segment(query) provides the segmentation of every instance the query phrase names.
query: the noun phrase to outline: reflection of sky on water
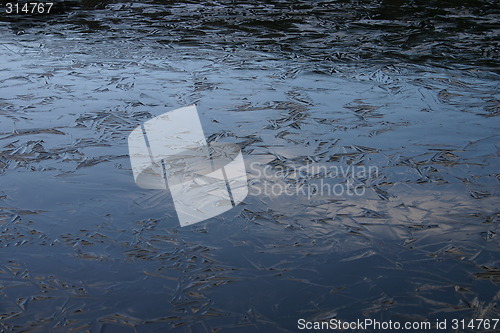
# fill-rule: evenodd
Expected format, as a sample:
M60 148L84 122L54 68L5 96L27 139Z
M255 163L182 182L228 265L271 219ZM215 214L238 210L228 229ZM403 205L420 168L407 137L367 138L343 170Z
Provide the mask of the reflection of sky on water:
M0 217L2 257L0 264L0 318L5 325L44 327L124 327L127 323L147 330L191 323L193 330L220 328L247 330L295 329L296 319L354 319L364 315L379 319L410 320L449 318L498 317L498 239L498 92L494 74L480 71L449 69L397 62L313 62L299 55L296 59L241 48L224 50L164 44L153 32L144 39L111 38L140 28L82 34L60 23L47 38L39 34L5 35L0 48ZM289 166L313 162L378 166L380 174L367 185L372 195L360 198L315 198L250 196L236 208L208 222L188 228L180 229L168 192L138 189L134 183L127 154L127 136L137 125L157 114L196 102L206 135L213 141L239 143L247 161Z

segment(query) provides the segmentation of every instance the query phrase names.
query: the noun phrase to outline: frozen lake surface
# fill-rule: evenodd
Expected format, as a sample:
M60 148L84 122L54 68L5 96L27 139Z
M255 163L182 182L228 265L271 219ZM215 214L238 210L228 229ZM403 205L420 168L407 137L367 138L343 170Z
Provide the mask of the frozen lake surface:
M109 332L295 332L299 317L311 321L368 318L403 322L500 317L500 250L498 238L500 215L500 176L499 10L494 1L465 1L459 7L442 0L401 6L398 1L365 2L249 1L235 5L225 0L198 2L149 1L142 3L69 3L57 7L53 15L35 17L1 16L0 26L0 331ZM256 170L249 175L251 192L244 202L221 216L181 229L168 191L139 189L133 180L126 140L132 130L153 116L195 103L209 141L238 143L248 166L255 164L275 170L292 169L311 164L377 168L377 172L354 180L366 189L364 196L308 195L276 195L257 191L271 182ZM317 180L314 174L302 174L305 185Z

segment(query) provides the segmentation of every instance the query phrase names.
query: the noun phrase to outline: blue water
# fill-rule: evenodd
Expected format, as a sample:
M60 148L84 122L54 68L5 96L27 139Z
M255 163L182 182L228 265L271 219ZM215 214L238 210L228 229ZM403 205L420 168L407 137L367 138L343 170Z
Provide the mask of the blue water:
M227 2L166 2L92 4L67 3L56 14L35 18L2 16L0 50L0 319L2 331L183 332L295 332L300 317L310 321L367 318L398 321L431 321L449 319L498 318L499 248L499 154L498 31L494 24L499 12L492 2L464 3L459 7L443 2L423 6L386 1L373 4L362 2L251 2L234 5ZM292 168L310 164L377 167L378 174L359 180L367 190L363 197L250 194L244 202L221 216L181 229L168 191L144 190L135 185L128 156L127 137L134 128L158 114L196 103L206 135L211 141L238 143L248 166ZM268 180L257 172L249 173L249 188L261 190Z

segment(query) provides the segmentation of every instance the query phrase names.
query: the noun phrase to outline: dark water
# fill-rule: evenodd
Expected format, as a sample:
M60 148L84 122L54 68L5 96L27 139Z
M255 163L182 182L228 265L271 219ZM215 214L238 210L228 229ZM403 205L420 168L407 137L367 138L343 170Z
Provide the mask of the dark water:
M498 239L500 180L499 10L497 1L363 1L205 1L89 2L56 4L53 15L33 16L0 14L0 332L166 332L296 332L299 317L312 321L367 318L398 321L436 321L453 319L500 318L500 253ZM169 192L141 189L135 185L128 156L127 137L136 126L158 114L196 102L206 134L212 141L239 143L247 163L293 168L311 163L378 167L378 173L361 181L368 191L362 197L249 195L243 203L223 215L190 227L180 228ZM261 189L266 180L251 173L250 187Z

